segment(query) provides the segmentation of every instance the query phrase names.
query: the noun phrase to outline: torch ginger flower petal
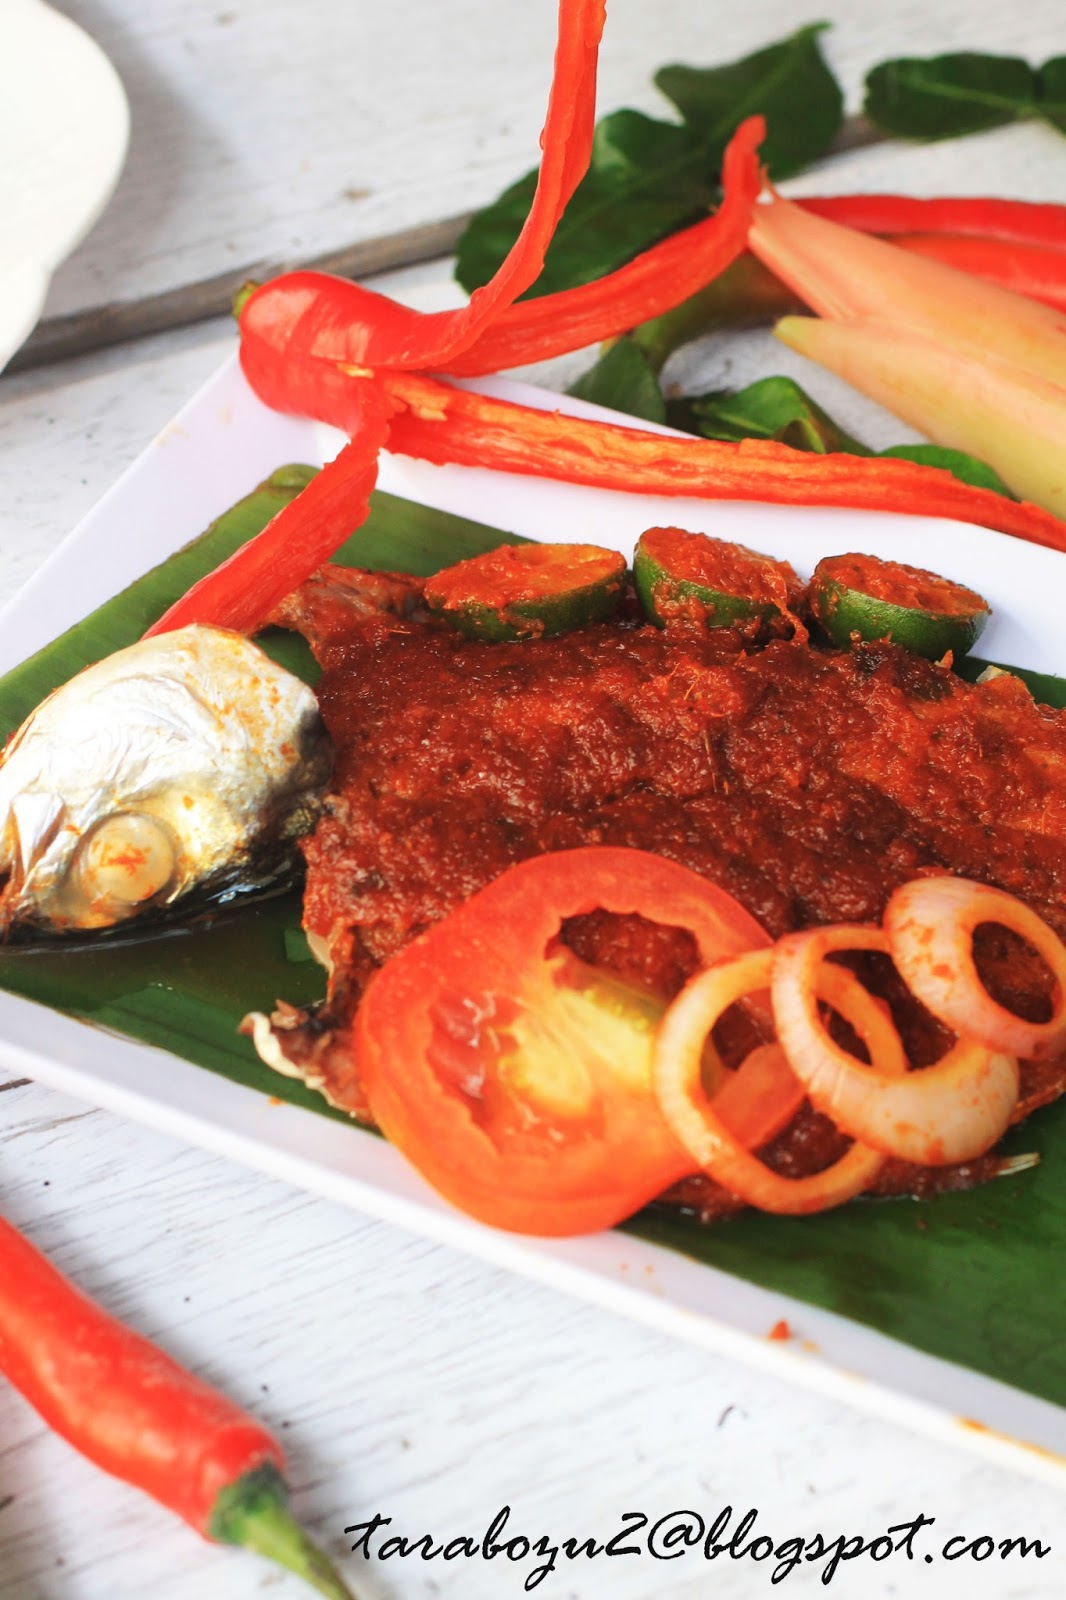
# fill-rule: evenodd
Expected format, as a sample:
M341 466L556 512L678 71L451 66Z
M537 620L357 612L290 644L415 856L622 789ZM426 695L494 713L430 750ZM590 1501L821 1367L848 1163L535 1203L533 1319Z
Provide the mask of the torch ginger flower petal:
M915 330L940 343L981 358L993 356L1066 387L1066 314L934 260L819 217L776 196L757 206L749 238L750 249L819 315L841 322L876 320Z
M1009 362L939 344L924 333L886 321L863 320L840 322L793 316L780 319L774 332L789 348L827 368L939 445L967 452L992 466L1012 492L1066 518L1066 390Z

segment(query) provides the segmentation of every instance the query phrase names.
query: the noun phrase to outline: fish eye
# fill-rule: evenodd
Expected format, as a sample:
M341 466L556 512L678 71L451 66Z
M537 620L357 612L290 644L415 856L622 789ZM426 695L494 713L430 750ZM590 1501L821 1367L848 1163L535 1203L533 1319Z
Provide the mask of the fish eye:
M171 881L176 865L173 843L167 829L156 819L142 815L121 813L105 819L83 839L78 849L77 868L82 891L94 903L105 901L134 908L157 894Z

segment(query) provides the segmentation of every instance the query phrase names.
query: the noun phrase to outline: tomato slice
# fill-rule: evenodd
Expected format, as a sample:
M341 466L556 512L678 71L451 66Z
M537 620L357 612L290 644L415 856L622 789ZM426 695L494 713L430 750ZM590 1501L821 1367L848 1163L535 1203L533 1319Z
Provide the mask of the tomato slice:
M597 910L631 914L692 933L704 965L770 944L766 933L731 896L690 870L659 856L629 848L587 847L535 857L510 869L389 961L369 983L358 1014L357 1054L372 1114L386 1135L448 1200L484 1222L521 1233L560 1235L599 1230L620 1221L696 1167L659 1112L651 1072L653 1040L665 1004L587 966L556 943L562 920Z

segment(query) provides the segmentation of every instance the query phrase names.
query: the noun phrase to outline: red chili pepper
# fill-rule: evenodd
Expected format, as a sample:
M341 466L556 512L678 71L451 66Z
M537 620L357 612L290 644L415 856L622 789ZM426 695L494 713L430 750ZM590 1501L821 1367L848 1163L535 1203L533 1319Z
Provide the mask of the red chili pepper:
M968 520L1066 550L1066 526L1044 510L967 486L938 470L896 460L809 456L775 443L668 440L632 430L558 419L458 391L413 375L405 389L401 369L430 368L468 375L557 354L661 315L738 257L739 225L751 212L756 122L743 124L726 156L726 196L718 215L661 244L597 283L523 305L512 304L537 274L561 211L585 169L591 145L597 47L603 23L603 0L559 0L559 37L536 195L520 237L494 278L461 311L423 315L344 280L313 273L293 273L251 294L241 308L241 363L252 388L270 406L331 422L356 438L266 530L161 619L153 633L194 620L255 629L279 599L317 568L365 517L377 451L387 443L405 453L563 478L568 481L670 494L899 510ZM810 210L835 211L869 228L950 228L1050 246L1060 243L1064 208L995 201L914 202L890 195L806 202Z
M844 454L814 455L774 441L744 440L737 444L660 434L539 411L451 386L416 374L385 374L379 380L392 398L407 408L394 415L390 431L390 450L440 464L459 463L552 478L597 487L701 499L754 500L775 503L829 505L957 518L1066 551L1066 523L1042 508L962 483L945 471L894 458L859 458Z
M766 130L762 117L751 117L742 124L728 146L723 164L723 202L716 214L661 242L613 273L578 288L505 307L468 348L461 343L429 365L460 375L482 374L556 356L617 335L672 308L724 271L743 252L760 183L757 150ZM376 316L383 331L393 324L398 309L406 317L410 312L348 280L312 271L296 271L271 280L240 301L241 365L259 396L275 408L303 412L320 402L323 389L334 390L336 424L353 433L352 419L345 415L347 390L336 369L365 366L368 321ZM389 359L378 363L391 369L407 363ZM287 358L283 368L277 358L283 350Z
M917 200L909 195L834 195L822 198L805 198L796 202L803 210L868 234L889 234L893 243L1014 291L1066 311L1066 206L1017 200L957 197Z
M211 1540L242 1545L292 1570L332 1600L352 1600L351 1593L325 1556L313 1546L288 1512L282 1448L256 1420L109 1315L62 1276L24 1237L0 1218L0 1370L54 1430L99 1467L142 1490Z
M803 210L860 231L891 236L894 243L1058 308L1066 309L1066 205L987 198L920 198L876 194L801 199L796 202Z
M982 197L918 198L885 194L861 194L830 197L806 197L795 202L806 210L849 227L878 234L923 233L962 235L1052 247L1066 251L1066 205Z

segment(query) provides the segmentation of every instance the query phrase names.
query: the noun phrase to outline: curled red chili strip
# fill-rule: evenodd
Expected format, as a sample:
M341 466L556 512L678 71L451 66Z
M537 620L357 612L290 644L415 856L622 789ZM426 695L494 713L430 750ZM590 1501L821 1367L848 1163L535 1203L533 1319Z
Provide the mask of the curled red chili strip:
M604 21L604 0L559 0L557 52L545 123L541 137L543 154L535 195L520 235L490 283L475 291L467 305L457 310L423 313L346 280L311 272L292 273L264 286L251 296L242 315L242 333L249 350L258 339L285 346L294 358L322 358L360 366L437 370L472 343L487 325L526 290L538 276L556 226L569 199L588 166L593 136L598 48Z
M355 434L328 469L322 471L272 519L265 529L189 590L148 629L146 637L194 624L208 624L253 633L279 602L331 556L368 516L370 494L376 481L379 455L388 437L387 406L381 387L371 380L347 378L339 411Z
M749 225L760 184L756 152L766 132L762 117L752 117L743 122L728 146L723 163L723 202L717 213L649 248L623 267L589 284L509 306L463 354L442 364L442 370L458 375L486 374L563 354L624 332L673 308L722 273L745 249Z
M463 375L483 374L563 354L623 332L672 308L725 270L743 252L760 182L757 151L766 129L762 117L745 120L730 142L723 163L723 203L715 214L649 249L622 268L588 285L499 309L492 321L469 346L459 339L452 350L417 364ZM350 281L311 271L298 271L276 278L249 296L240 313L242 368L258 395L277 409L314 414L327 396L333 422L352 433L346 410L343 369L365 367L405 368L412 363L395 357L401 343L370 360L369 325L380 328L382 346L389 331L417 314Z
M553 478L596 487L693 498L843 506L960 519L1066 551L1066 523L1039 507L962 483L943 470L892 458L859 458L843 454L813 455L774 441L745 440L738 444L668 435L538 411L411 374L381 374L381 381L391 397L405 407L392 419L390 449L440 464L452 462Z

